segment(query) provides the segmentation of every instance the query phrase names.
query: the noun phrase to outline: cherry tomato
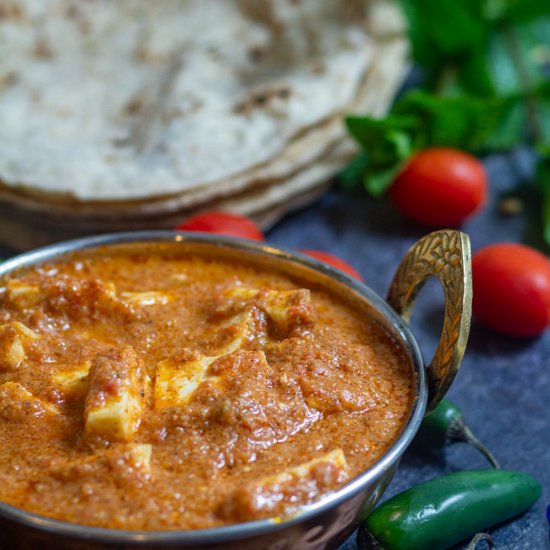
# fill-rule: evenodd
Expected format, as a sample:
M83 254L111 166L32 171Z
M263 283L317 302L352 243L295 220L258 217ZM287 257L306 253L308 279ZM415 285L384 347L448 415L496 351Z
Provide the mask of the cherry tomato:
M447 148L429 148L415 155L397 177L389 190L389 196L399 211L406 217L420 224L433 227L456 227L485 204L487 191L486 174L483 166L475 157L458 150Z
M263 234L252 220L240 215L225 212L211 211L191 217L177 227L178 230L208 232L260 241L266 240Z
M321 251L306 249L300 250L300 252L306 255L310 256L330 265L338 269L362 282L365 280L362 277L353 267L343 260L329 253Z
M473 284L473 313L481 322L502 333L514 336L534 336L542 332L550 322L550 260L545 256L532 248L519 244L503 243L490 246L480 250L473 256L472 262Z

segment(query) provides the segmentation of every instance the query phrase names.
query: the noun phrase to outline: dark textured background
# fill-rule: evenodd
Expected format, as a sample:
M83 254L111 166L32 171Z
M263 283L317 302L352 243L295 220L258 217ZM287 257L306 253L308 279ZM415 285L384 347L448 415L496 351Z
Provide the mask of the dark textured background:
M548 527L545 517L545 509L550 499L550 329L541 338L529 340L511 339L492 332L473 322L464 363L449 395L464 411L469 426L493 452L504 468L524 471L538 478L543 486L543 495L533 509L519 519L500 526L492 532L498 550L549 550ZM320 249L335 253L356 267L371 288L384 297L392 276L401 259L412 244L427 231L401 219L386 199L376 201L361 194L353 196L334 190L317 203L284 219L267 235L270 242L284 247ZM470 235L473 251L490 243L506 241L524 241L533 235L526 216L504 217L498 213L497 204L501 195L517 190L532 174L532 157L527 151L519 151L512 155L491 157L485 162L490 176L491 196L486 209L461 228ZM384 498L431 478L458 470L484 468L488 465L474 449L462 444L456 444L440 454L406 454L394 479ZM438 343L443 311L442 294L436 283L425 287L420 296L412 321L413 331L426 358L430 358ZM356 550L355 537L351 536L340 550ZM9 256L10 250L0 250L0 255ZM486 549L486 543L479 543L478 549Z
M492 451L505 469L520 470L534 475L543 485L543 496L532 510L520 518L494 529L493 536L498 550L545 550L550 548L545 510L550 501L550 330L538 339L514 339L498 335L474 322L462 368L448 395L463 409L469 426ZM268 241L285 247L321 249L337 254L357 268L371 288L384 297L395 268L410 246L427 231L401 219L386 199L374 200L362 195L350 196L334 189L318 203L285 219L268 234ZM470 235L473 251L491 243L507 241L524 242L533 235L526 216L505 217L498 212L497 203L502 194L516 191L532 174L532 159L527 151L519 151L511 155L490 157L485 163L490 177L490 200L485 210L465 224L462 229ZM425 480L458 470L484 468L488 465L475 450L463 444L455 444L440 454L418 455L411 451L407 453L394 480L385 496L389 496ZM437 345L443 310L442 294L436 283L422 290L412 321L413 331L426 358L430 358ZM355 538L351 537L341 549L355 550ZM488 548L486 543L479 543L478 549Z

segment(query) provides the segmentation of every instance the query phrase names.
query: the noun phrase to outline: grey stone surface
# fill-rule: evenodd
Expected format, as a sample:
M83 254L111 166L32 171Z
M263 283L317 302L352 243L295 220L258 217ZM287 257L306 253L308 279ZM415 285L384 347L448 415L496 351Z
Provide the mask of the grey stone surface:
M505 469L520 470L534 475L543 485L542 497L529 513L492 531L498 550L544 550L550 548L545 510L550 500L550 330L537 339L513 339L496 334L474 322L465 358L460 372L448 396L463 408L469 426L493 452ZM351 196L334 189L318 203L285 219L267 235L271 243L295 249L306 248L327 250L350 262L364 277L368 285L383 296L400 260L411 245L427 231L401 219L386 199L374 200L363 195ZM507 241L522 242L529 234L529 224L523 216L505 217L498 213L496 205L501 194L510 192L528 178L533 167L529 153L520 151L510 156L493 156L485 162L490 175L491 196L486 209L466 223L462 229L470 235L473 251L491 243ZM484 468L488 465L474 449L462 444L455 444L443 452L422 455L408 451L387 493L387 497L427 479L458 470ZM430 357L437 344L442 316L442 294L436 283L423 289L412 322L412 327L426 357ZM355 550L355 540L352 536L341 549ZM478 549L486 548L485 543L479 543Z

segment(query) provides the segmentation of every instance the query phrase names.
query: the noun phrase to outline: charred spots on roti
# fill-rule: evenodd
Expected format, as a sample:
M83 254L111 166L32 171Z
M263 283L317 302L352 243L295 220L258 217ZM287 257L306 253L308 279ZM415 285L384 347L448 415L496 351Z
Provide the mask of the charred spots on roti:
M142 113L147 103L146 99L143 95L139 95L130 99L124 106L122 112L123 116L133 116L138 115Z
M324 63L319 60L318 60L314 62L313 62L309 65L309 69L312 74L316 74L320 75L324 73L326 70Z
M282 103L289 99L292 93L292 89L290 85L285 83L275 83L277 82L266 85L262 85L250 90L245 98L236 104L233 110L237 113L247 114L257 109L272 110Z
M33 52L34 57L38 59L45 60L49 60L54 59L55 53L51 46L50 42L44 37L38 37L34 43Z
M171 223L166 217L175 211L172 203L165 208L164 198L179 200L179 212L187 212L187 207L199 207L209 197L233 195L234 191L257 190L256 182L286 182L289 175L309 166L318 145L317 126L356 102L363 101L363 77L375 51L367 37L351 51L344 49L341 37L350 25L328 20L329 9L316 7L331 0L307 0L296 6L271 0L264 2L248 1L250 9L273 11L272 24L261 22L261 14L248 16L241 8L239 0L212 0L212 7L202 2L188 2L182 10L177 2L102 2L61 0L49 9L38 0L16 4L32 6L23 26L2 20L0 33L16 31L22 35L7 50L9 66L18 67L17 60L27 60L24 78L19 79L17 94L2 94L0 104L15 117L0 129L2 182L13 190L9 203L44 215L40 222L48 225L49 233L34 237L36 243L66 232L73 224L60 216L62 209L79 218L79 232L100 232L136 224L142 204L166 226ZM133 126L144 110L131 110L131 120L121 115L125 107L139 91L156 88L174 53L185 50L186 61L171 95L162 99L162 107L147 132ZM292 88L291 99L260 97L252 118L233 109L247 98L250 87L275 81L287 82ZM55 57L38 59L31 55L35 39L44 33ZM317 31L318 53L296 34L302 25ZM200 108L188 106L184 93L202 89ZM306 68L315 60L325 61L327 70L316 77ZM55 125L58 154L51 154L51 131ZM307 136L303 155L295 154L295 144ZM245 203L264 213L255 196ZM9 221L30 230L37 222ZM42 101L33 101L34 90L41 91ZM211 163L212 151L217 151L217 162ZM31 121L33 131L20 121ZM323 179L317 170L311 178ZM69 105L72 111L59 111Z
M68 20L74 21L79 31L83 35L89 35L92 28L92 23L90 18L78 3L71 3L66 6L65 13Z
M161 120L165 123L168 123L175 119L185 117L197 112L202 108L202 102L198 96L190 92L180 95L180 100L179 105L169 106L163 110L160 116Z
M149 87L144 95L144 104L139 112L139 116L134 116L127 137L116 140L117 146L130 146L139 154L145 154L157 146L160 122L165 109L165 105L169 100L175 88L181 70L184 64L184 50L176 49L170 53L162 68L162 72L153 86Z
M200 110L202 106L201 98L190 92L179 95L179 100L176 104L168 102L160 107L157 114L151 112L154 108L153 102L155 101L150 90L146 90L139 93L127 101L123 106L120 113L122 121L133 121L132 130L140 127L140 118L143 121L156 116L161 123L168 124L174 120L186 117ZM126 136L122 138L116 138L111 141L117 147L124 147L133 144L133 137ZM161 143L158 146L158 150L162 151L166 150L166 145Z
M257 46L250 47L248 50L248 58L249 58L251 62L256 64L262 62L263 58L264 60L266 55L266 51L263 47L255 45Z
M0 75L0 92L1 92L11 87L16 85L19 79L18 74L14 71L8 71L8 72Z
M161 66L169 62L171 56L170 52L165 51L161 51L153 49L150 45L145 42L140 42L142 43L138 43L134 51L134 58L141 63L153 65L157 65Z
M25 14L22 6L20 2L6 0L0 3L0 21L21 22L25 20Z

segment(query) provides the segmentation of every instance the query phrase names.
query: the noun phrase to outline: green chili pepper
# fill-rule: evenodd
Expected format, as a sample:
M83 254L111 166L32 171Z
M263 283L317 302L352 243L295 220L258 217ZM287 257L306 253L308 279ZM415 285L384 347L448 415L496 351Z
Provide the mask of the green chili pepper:
M524 512L534 504L541 494L541 485L529 475L517 472L498 470L479 470L458 472L428 481L395 496L374 510L365 522L368 533L361 541L361 548L368 550L444 550L462 541L480 530L510 519Z
M456 405L447 399L443 399L437 407L423 421L415 439L415 444L423 447L436 448L442 448L449 443L458 442L465 442L473 446L481 452L494 468L498 469L500 466L492 454L471 431L466 424L461 409Z

